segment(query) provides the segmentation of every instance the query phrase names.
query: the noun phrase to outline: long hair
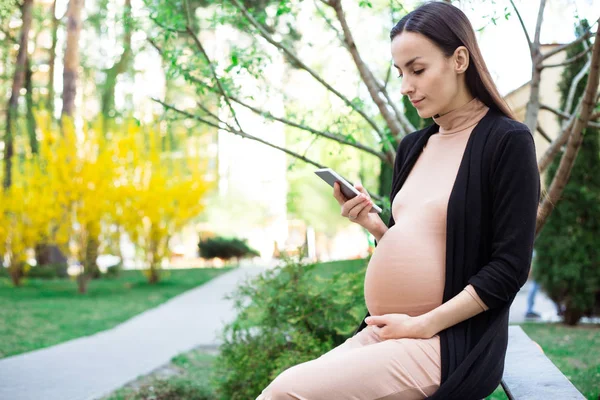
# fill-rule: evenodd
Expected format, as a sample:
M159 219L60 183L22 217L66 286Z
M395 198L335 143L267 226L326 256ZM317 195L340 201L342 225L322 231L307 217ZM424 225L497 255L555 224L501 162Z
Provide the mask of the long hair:
M468 88L472 94L478 98L487 106L501 113L514 120L515 116L500 94L488 70L480 51L472 25L465 14L458 8L448 3L442 2L430 2L422 5L406 15L394 26L390 33L391 40L404 31L419 33L430 39L442 50L446 57L450 57L459 46L465 46L470 53L470 60L465 79Z

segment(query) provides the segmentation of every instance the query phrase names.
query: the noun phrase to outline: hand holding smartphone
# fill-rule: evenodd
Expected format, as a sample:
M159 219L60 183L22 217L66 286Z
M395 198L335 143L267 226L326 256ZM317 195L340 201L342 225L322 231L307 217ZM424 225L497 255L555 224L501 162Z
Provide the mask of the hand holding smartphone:
M334 183L337 182L340 184L340 189L343 195L349 200L361 194L357 189L340 175L338 174L330 168L320 168L314 172L332 187L334 187ZM369 213L380 213L383 211L380 207L373 203Z

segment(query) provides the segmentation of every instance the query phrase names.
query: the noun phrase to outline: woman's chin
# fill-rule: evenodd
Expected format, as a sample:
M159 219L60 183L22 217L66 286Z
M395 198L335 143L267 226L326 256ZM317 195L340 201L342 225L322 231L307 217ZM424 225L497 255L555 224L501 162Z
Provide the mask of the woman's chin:
M418 114L422 119L426 119L432 117L434 114L426 109L421 109L417 108L416 110Z

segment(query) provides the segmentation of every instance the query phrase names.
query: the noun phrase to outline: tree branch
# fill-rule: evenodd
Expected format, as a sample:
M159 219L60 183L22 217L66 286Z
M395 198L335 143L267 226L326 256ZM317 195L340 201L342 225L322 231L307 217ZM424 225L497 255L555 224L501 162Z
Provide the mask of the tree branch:
M540 108L541 109L546 110L551 112L555 114L561 118L565 120L571 119L571 115L547 105L541 103ZM590 127L596 128L600 128L600 123L596 123L594 122L588 121L587 126Z
M537 16L536 26L533 43L534 47L539 49L540 43L540 37L541 27L543 20L543 16L546 3L546 0L540 0L540 4L538 12L538 18Z
M559 166L548 191L548 196L544 198L539 209L536 228L536 236L538 235L555 205L558 201L567 183L578 152L581 146L583 139L582 131L587 125L595 106L595 100L597 93L600 79L600 29L597 30L592 53L591 66L582 102L581 113L575 114L577 117L571 134L567 143L566 150L561 159Z
M217 123L209 121L199 116L195 115L183 110L179 109L164 102L159 99L153 98L151 99L164 107L187 117L198 121L215 128L229 132L242 137L256 141L283 152L289 155L301 160L318 168L324 168L326 167L302 155L296 153L290 150L273 144L265 140L237 129L219 119L220 123L225 126L221 126ZM381 204L383 203L383 198L374 194L370 194L372 198ZM209 115L216 117L216 115L209 111Z
M393 136L396 137L403 133L403 129L398 120L389 110L385 101L380 95L382 87L377 81L372 73L360 55L347 22L343 8L340 0L331 0L328 4L333 8L340 23L344 37L344 45L351 55L362 79L366 86L372 99L377 106L380 112L387 124ZM383 134L380 134L381 139L388 148L394 151L393 146Z
M546 3L546 0L540 0L538 16L536 23L536 29L533 43L530 42L530 49L532 64L532 77L530 83L530 97L527 104L524 123L529 128L530 132L535 133L538 120L539 108L540 85L542 70L542 59L541 48L539 40L540 31L543 20L543 15ZM514 10L518 12L513 0L510 0ZM519 16L524 32L526 32L525 26L521 18ZM526 35L529 41L530 40L528 35Z
M274 116L271 112L262 110L248 104L236 98L230 98L237 103L249 109L255 113L262 116L285 124L311 133L340 143L346 145L362 150L377 157L384 162L389 162L389 160L384 153L379 152L369 147L357 142L353 142L340 135L332 134L328 132L315 129L308 126L297 123L281 117Z
M221 84L220 80L212 63L208 55L198 37L195 33L192 28L192 22L190 13L188 0L184 0L184 5L186 16L187 23L186 28L187 33L191 36L194 42L206 60L209 66L214 79L219 89L219 91L226 103L239 130L241 131L242 129L241 125L233 108L230 101L229 102L229 97Z
M377 157L383 161L389 163L390 161L385 154L360 143L356 142L350 141L343 136L334 134L321 130L315 129L305 125L283 118L273 115L270 111L262 110L245 102L237 97L230 95L229 97L231 101L235 102L259 115L269 119L277 121L282 123L311 133L337 142L346 145L362 150ZM214 87L210 86L196 78L190 77L189 79L213 92L217 91Z
M335 32L336 36L340 42L340 43L344 44L343 38L341 34L338 29L334 26L332 21L328 18L324 11L318 4L319 0L314 0L314 5L318 12L325 21L331 30Z
M568 112L571 110L575 94L576 89L579 83L583 78L588 71L590 67L591 63L591 59L586 62L586 63L574 78L570 86L567 98L565 105L565 111Z
M523 20L519 11L513 1L514 0L510 0L510 2L512 6L516 13L527 41L530 51L530 53L533 58L534 53L534 49L533 44L530 38L527 30Z
M540 159L538 163L538 168L541 174L545 171L552 161L562 146L568 141L576 116L579 111L581 107L581 101L577 107L574 113L564 125L563 123L562 129L559 135L552 141L550 145Z
M319 168L324 168L324 166L292 151L276 145L255 136L234 128L221 120L219 120L224 126L220 126L218 123L212 122L203 118L172 106L156 98L152 98L152 100L160 104L164 107L168 109L183 115L189 118L194 119L205 124L213 127L217 129L224 130L242 137L245 138L257 141L268 146L284 152L302 160Z
M300 67L306 71L322 85L338 97L348 106L364 118L373 128L381 138L383 135L381 130L377 125L366 113L357 107L347 98L329 84L314 71L303 62L291 51L284 45L274 40L272 37L238 0L231 0L234 5L241 11L246 18L258 31L260 35L272 45L284 52L284 53Z
M577 44L586 39L592 36L591 28L599 21L597 19L586 31L586 32L579 37L573 41L567 44L562 45L544 54L543 53L542 60L543 60L547 59L560 52L572 46Z
M560 63L556 64L554 64L542 65L542 68L549 68L565 66L574 62L582 58L591 51L591 48L588 48L575 56Z
M539 122L538 121L537 128L538 131L544 139L549 143L552 143L552 141L551 139L542 127L541 127Z

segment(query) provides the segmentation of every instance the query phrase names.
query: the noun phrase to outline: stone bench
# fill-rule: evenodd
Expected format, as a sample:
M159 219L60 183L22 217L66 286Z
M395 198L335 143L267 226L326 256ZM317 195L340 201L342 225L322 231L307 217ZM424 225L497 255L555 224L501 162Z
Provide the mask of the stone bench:
M520 326L509 326L509 338L503 378L501 383L504 390L510 400L564 400L577 399L585 400L585 398L575 387L545 355L540 349L525 333Z

